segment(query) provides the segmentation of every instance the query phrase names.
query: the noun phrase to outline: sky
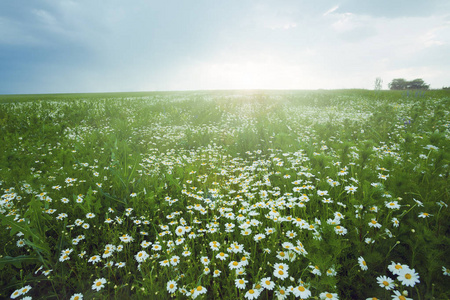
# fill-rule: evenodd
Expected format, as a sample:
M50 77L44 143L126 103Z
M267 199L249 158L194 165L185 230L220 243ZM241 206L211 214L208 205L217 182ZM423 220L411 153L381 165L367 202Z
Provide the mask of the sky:
M433 88L450 87L450 0L344 0L340 1L266 0L177 0L135 0L131 1L115 0L9 0L0 2L0 94L59 93L192 90L257 89L332 89L355 88L373 89L376 77L383 79L383 90L395 77L410 80L421 78Z

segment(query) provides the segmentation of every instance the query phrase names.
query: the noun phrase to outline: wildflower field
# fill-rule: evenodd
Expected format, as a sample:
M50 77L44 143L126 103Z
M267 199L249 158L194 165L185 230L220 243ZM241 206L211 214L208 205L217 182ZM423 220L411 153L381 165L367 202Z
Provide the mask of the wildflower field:
M449 169L450 157L450 91L407 92L345 90L341 91L239 91L0 96L0 242L0 299L350 299L450 299L450 271Z

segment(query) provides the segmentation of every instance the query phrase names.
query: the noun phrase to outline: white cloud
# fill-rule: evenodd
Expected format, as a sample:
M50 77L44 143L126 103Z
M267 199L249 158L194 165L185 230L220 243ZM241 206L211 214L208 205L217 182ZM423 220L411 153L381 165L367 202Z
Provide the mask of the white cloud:
M328 10L322 15L325 16L326 16L332 13L338 9L339 7L339 5L335 5L337 6L334 6Z
M0 44L13 45L35 45L39 43L38 39L28 33L26 29L24 29L20 22L15 21L5 17L0 17Z
M43 9L32 9L33 14L37 17L38 21L46 26L57 26L59 25L54 16L49 12Z
M334 29L339 32L344 32L353 29L361 24L361 21L356 16L351 13L344 13L340 14L334 14L335 17L337 17L337 21L335 21L332 25L333 29Z
M297 7L293 7L288 3L268 3L260 2L255 5L248 13L247 17L255 23L257 27L267 28L273 30L287 30L295 28L298 26L297 17L298 19Z
M444 22L443 25L438 25L435 27L428 30L422 34L419 38L420 39L422 44L426 47L438 46L448 44L450 44L450 22Z
M297 23L293 22L270 22L272 23L265 26L273 30L281 29L286 30L291 29L297 27Z

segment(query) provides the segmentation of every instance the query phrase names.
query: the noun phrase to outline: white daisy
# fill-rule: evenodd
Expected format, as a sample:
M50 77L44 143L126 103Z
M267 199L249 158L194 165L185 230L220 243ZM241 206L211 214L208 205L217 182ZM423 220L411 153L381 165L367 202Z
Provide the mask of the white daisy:
M103 288L106 283L107 282L105 278L102 278L94 280L94 282L92 286L92 289L97 291L97 292Z
M407 286L414 287L416 283L420 283L419 276L415 271L414 269L404 268L399 272L398 278L397 278L402 284Z

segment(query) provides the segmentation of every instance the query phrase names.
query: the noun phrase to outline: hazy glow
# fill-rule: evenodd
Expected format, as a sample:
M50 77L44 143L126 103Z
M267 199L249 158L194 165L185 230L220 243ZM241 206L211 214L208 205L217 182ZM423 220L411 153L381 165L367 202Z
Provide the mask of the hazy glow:
M286 89L312 87L310 78L314 78L312 70L308 70L300 65L288 65L274 57L261 57L254 59L249 58L242 60L231 59L223 61L214 61L189 65L176 76L177 85L182 89L191 89L195 86L194 82L201 82L200 89ZM189 77L184 75L189 73Z

